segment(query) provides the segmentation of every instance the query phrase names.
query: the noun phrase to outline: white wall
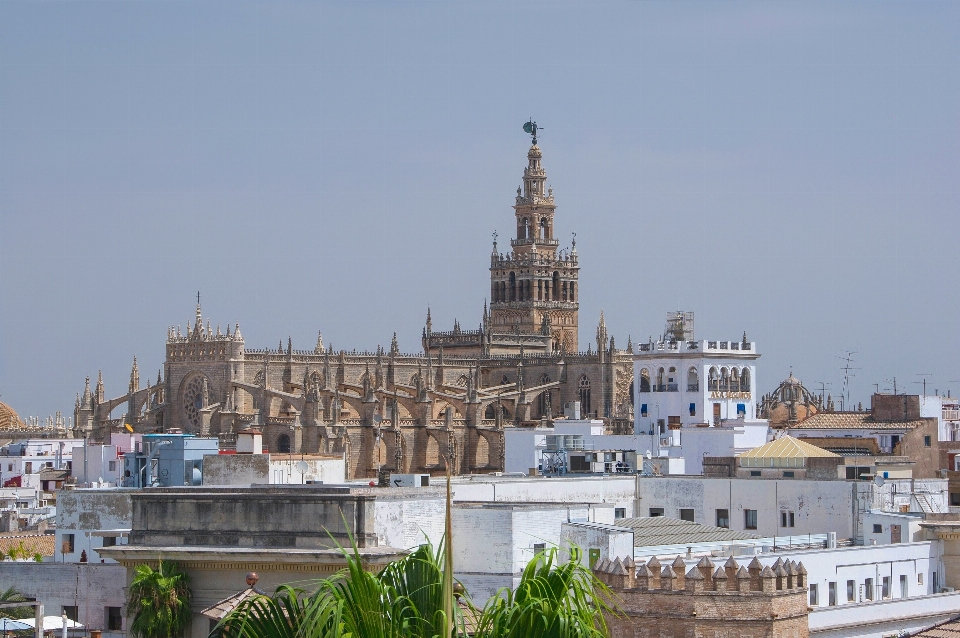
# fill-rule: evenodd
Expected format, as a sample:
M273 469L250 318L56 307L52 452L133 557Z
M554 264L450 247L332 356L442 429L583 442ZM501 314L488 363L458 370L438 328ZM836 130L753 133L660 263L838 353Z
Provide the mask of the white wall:
M302 476L296 466L302 460L295 458L288 460L278 460L271 454L270 459L269 484L300 484L310 481L321 481L325 484L337 484L345 482L345 462L343 458L326 458L320 459L307 457L303 460L307 465L307 470Z
M534 429L526 428L504 428L504 440L505 450L504 454L505 466L504 471L529 473L530 468L537 468L539 461L536 447L544 445L546 434L554 434L552 430L538 428Z
M545 505L461 503L454 506L452 517L454 540L454 560L456 576L465 586L476 604L481 605L501 587L514 587L518 584L522 571L535 554L535 545L542 544L547 548L560 547L562 526L570 520L593 520L597 518L612 522L613 506L597 507L577 504L561 505Z
M422 544L429 542L437 549L443 536L445 523L445 498L435 489L427 488L422 498L377 498L374 506L375 526L379 545L393 547L400 549L413 549Z
M123 459L118 457L118 448L113 445L87 445L73 448L73 460L72 473L80 484L90 484L101 480L114 485L118 484L123 472Z
M633 531L627 528L621 528L611 525L599 525L587 523L572 522L563 524L561 530L561 560L568 560L572 548L577 547L581 552L581 561L585 566L589 566L590 549L600 549L598 560L622 558L633 555L634 549L634 538Z
M454 479L452 485L454 501L507 502L526 503L584 503L603 504L624 509L626 517L633 517L636 488L635 475L619 476L586 476L497 478L484 476L462 477Z
M99 563L101 559L97 550L103 547L104 537L94 536L89 532L109 530L129 530L132 526L132 489L82 489L58 491L57 524L54 561L59 562L79 562L82 552L86 550L88 563ZM65 535L74 534L74 552L63 553ZM117 538L117 544L126 544L126 539ZM108 563L115 562L107 558Z
M910 634L955 617L960 611L960 592L933 595L922 598L896 599L867 603L855 606L817 607L810 612L808 621L811 638L879 638Z
M638 516L648 516L650 508L663 508L665 517L679 518L679 509L694 509L695 522L716 526L716 508L729 510L730 528L763 536L780 536L836 532L839 538L854 537L854 504L855 484L843 481L773 480L707 478L688 476L663 478L655 477L637 477ZM757 530L745 528L745 513L748 509L757 511ZM794 528L783 528L780 524L780 511L794 512Z
M864 512L863 517L863 540L865 545L882 545L891 543L891 525L901 525L901 543L920 541L924 540L924 532L920 524L924 522L923 516L919 514L912 515L887 512ZM874 525L880 525L881 532L874 532Z

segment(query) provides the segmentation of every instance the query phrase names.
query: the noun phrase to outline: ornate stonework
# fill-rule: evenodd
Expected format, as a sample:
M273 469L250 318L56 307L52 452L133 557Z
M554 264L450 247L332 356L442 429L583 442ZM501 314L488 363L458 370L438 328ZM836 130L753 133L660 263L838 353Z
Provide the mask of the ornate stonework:
M376 477L379 472L444 473L448 462L455 473L503 471L503 428L533 426L561 414L565 403L581 401L584 414L609 419L613 428L632 424L632 354L616 349L601 315L595 351L578 352L578 258L574 241L569 250L560 250L554 235L554 202L552 189L546 191L540 148L534 145L527 154L528 164L514 206L518 229L509 254L502 255L494 248L490 266L492 299L477 330L463 331L457 321L449 332L434 332L429 311L423 332L421 353L401 353L395 334L389 347L369 352L335 350L319 337L315 348L295 351L291 342L274 349L247 349L238 323L224 332L203 320L200 305L183 332L179 326L168 329L163 373L142 389L135 361L127 394L105 400L102 379L92 394L88 384L74 411L77 434L104 440L127 424L142 432L179 430L206 436L219 436L223 446L230 446L238 430L256 424L264 430L264 444L270 451L345 453L349 477Z

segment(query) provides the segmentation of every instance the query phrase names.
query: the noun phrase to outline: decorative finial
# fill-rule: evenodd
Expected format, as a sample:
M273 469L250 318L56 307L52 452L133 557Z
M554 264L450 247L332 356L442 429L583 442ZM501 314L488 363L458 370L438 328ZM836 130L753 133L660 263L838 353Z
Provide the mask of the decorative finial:
M572 249L574 249L575 251L576 245L576 237L577 233L576 232L572 232Z

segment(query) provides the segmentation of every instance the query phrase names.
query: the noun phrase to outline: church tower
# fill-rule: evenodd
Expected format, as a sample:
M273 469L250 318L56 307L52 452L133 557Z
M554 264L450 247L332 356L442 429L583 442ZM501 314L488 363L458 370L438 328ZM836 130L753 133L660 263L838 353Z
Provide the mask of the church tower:
M561 251L555 235L554 217L556 208L551 188L546 190L546 174L541 164L542 153L536 142L536 124L528 123L532 126L533 144L527 153L528 165L524 170L522 186L518 188L515 202L516 236L510 241L512 252L505 255L498 252L495 238L491 264L491 287L490 328L494 333L517 332L528 334L551 334L553 350L578 351L578 261L575 238L569 251Z

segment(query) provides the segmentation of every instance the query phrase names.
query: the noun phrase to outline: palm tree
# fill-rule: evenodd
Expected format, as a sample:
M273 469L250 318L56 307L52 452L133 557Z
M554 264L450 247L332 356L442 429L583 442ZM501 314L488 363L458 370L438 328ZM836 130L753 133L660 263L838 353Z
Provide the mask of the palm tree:
M332 577L320 581L314 593L282 585L273 597L257 596L246 600L220 622L212 635L224 638L458 638L472 635L477 638L603 638L609 634L604 613L614 611L610 590L581 564L579 552L573 552L568 561L558 565L556 548L538 554L523 572L517 590L502 589L481 610L457 595L453 579L453 567L450 474L448 469L445 536L437 553L427 544L375 574L366 571L355 543L352 553L344 551L348 567Z
M138 638L181 638L191 622L191 613L189 608L190 594L188 577L178 569L177 564L160 560L156 571L147 565L141 565L136 568L135 575L130 587L130 596L129 609L134 618L130 628L132 635Z
M14 607L0 608L0 617L4 617L14 619L34 618L34 609L31 605L30 606ZM13 587L10 587L5 590L0 592L0 603L7 603L26 602L27 598L23 594Z
M446 609L452 608L450 636L473 635L477 638L601 638L609 634L602 611L610 611L609 592L574 555L569 561L557 564L557 549L552 549L538 555L525 569L516 590L504 589L480 610L463 597L458 604L446 605L443 562L444 547L435 553L432 547L425 545L374 575L363 570L362 560L357 551L346 552L347 568L331 578L321 580L314 593L282 585L272 597L260 596L246 600L220 623L216 633L223 638L433 638L445 635Z
M479 617L475 634L477 638L500 638L549 637L604 638L609 634L604 613L614 611L611 591L580 563L578 552L574 552L567 562L553 565L557 558L556 548L538 555L525 567L516 590L503 589L500 596L491 597Z

